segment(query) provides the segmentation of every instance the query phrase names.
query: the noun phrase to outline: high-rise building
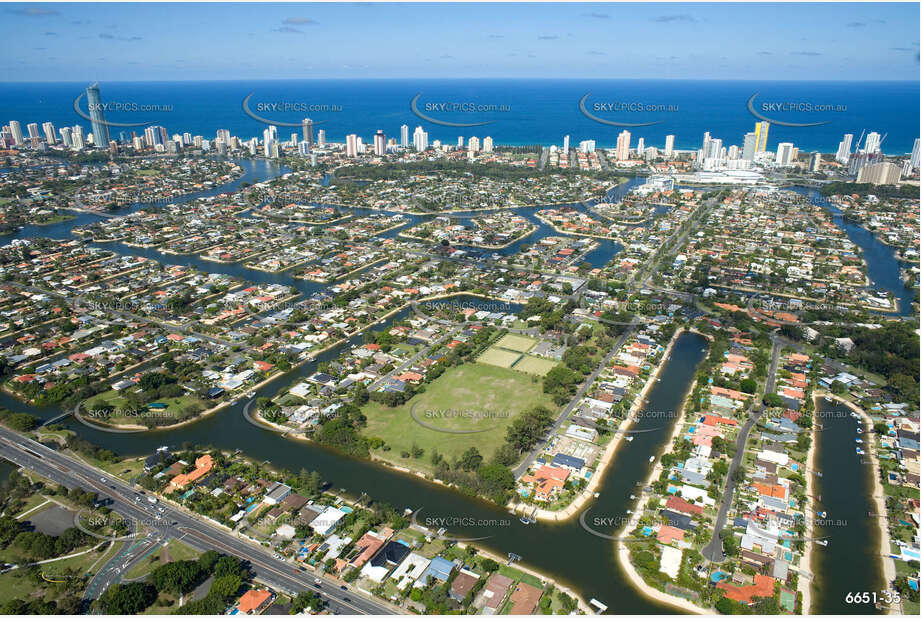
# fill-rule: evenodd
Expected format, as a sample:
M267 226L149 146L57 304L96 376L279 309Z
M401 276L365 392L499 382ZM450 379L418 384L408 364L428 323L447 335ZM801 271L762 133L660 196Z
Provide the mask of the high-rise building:
M377 156L382 156L386 155L386 136L382 130L378 130L375 134L373 140L374 154Z
M56 132L53 123L49 122L45 122L42 126L45 136L45 140L48 144L52 145L56 143Z
M618 160L623 161L628 160L629 156L630 144L631 135L629 131L625 130L618 135L616 147L616 155Z
M483 152L488 153L492 153L494 149L494 144L492 136L486 136L483 140Z
M914 142L910 160L910 164L913 169L917 169L921 168L921 138L916 138Z
M665 157L670 159L673 155L674 151L674 145L675 135L667 135L665 139Z
M82 150L85 146L85 142L84 138L83 127L79 125L74 125L72 132L72 145L73 149L78 150Z
M793 160L793 156L794 144L787 142L782 142L778 144L775 160L775 165L778 167L783 167L791 165Z
M86 89L87 99L95 146L102 148L107 147L110 140L108 126L106 123L101 100L98 82L95 82Z
M900 169L897 165L886 162L880 162L867 165L862 167L858 174L857 179L857 183L868 183L876 185L880 185L897 184L900 178Z
M762 121L755 124L756 153L762 152L766 152L766 148L770 123L766 121Z
M745 134L743 144L741 158L746 161L753 161L755 157L757 145L756 142L756 135L753 131Z
M346 156L352 158L357 157L358 153L358 138L356 134L350 134L346 136Z
M317 134L317 147L321 148L325 147L326 143L326 134L325 129L320 129Z
M579 145L579 149L582 153L586 153L586 154L595 152L596 148L596 144L595 140L582 140Z
M469 138L468 143L468 151L472 153L477 153L480 149L480 139L474 136Z
M565 135L563 139L563 143L562 150L563 154L568 154L569 152L570 137L569 135Z
M637 142L636 151L637 156L642 157L644 153L645 149L645 141L643 137L640 137Z
M818 172L820 168L822 160L821 155L817 150L811 154L809 165L809 172Z
M871 132L867 134L864 149L868 154L874 154L880 152L881 137L879 133L875 132Z
M457 148L461 150L464 146L464 140L463 136L458 136L457 143Z
M39 128L37 123L29 123L27 126L27 130L30 140L35 140L40 138Z
M15 145L18 146L23 143L23 136L21 126L19 121L15 120L10 120L10 131Z
M307 142L308 148L312 148L314 143L314 133L313 131L314 125L313 121L309 118L305 118L302 122L302 127L303 141Z
M853 134L845 134L839 145L836 155L836 161L843 164L847 164L851 153L851 149L853 138Z
M62 127L59 132L61 136L61 140L64 147L68 148L72 147L73 143L72 138L72 131L70 127Z
M400 146L403 148L408 148L409 144L409 129L408 125L404 124L400 128Z
M422 152L428 149L428 134L423 130L421 126L417 126L413 134L413 145L416 151Z
M734 144L729 147L727 157L730 160L735 160L739 159L740 155L740 151L737 145Z

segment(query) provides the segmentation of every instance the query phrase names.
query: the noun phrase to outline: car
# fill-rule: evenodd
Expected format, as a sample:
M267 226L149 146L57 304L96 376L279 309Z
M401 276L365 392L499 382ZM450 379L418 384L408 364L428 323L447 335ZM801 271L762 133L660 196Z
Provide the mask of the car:
M349 588L345 585L341 585L340 588L341 589L347 591L348 589Z
M107 481L105 477L100 477L100 482L104 483L108 482Z
M350 599L347 597L343 597L342 601L345 602L350 602Z

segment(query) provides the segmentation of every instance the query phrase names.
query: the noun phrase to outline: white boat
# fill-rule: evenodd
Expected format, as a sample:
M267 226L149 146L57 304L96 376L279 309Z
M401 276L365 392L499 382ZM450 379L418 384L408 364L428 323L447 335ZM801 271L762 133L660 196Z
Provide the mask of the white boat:
M598 492L596 492L592 495L596 498L598 498L600 495L600 493Z
M828 540L826 539L823 539L819 540L815 540L815 543L822 546L827 546L828 544Z
M856 447L856 453L859 454L865 454L865 451L859 447Z
M863 443L863 441L859 438L855 438L855 442L858 443Z
M634 437L634 436L630 435L632 436L628 436L624 439L627 441L633 441Z
M653 462L655 459L655 457L654 456L650 456L649 461L649 462Z
M827 512L823 511L819 511L818 513L817 511L817 516L824 519L825 518L827 517Z
M626 513L628 514L632 514L632 510L628 509L627 509Z
M633 499L635 499L635 495L633 494L631 494L630 497L631 501Z
M830 403L834 401L830 398L831 397L825 396L823 397L824 401L825 401Z

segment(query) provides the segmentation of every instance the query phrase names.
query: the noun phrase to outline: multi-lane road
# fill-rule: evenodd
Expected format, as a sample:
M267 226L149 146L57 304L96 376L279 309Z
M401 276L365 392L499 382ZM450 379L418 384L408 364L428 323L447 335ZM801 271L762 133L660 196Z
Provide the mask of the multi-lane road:
M140 523L142 527L153 531L152 538L160 542L175 538L201 551L211 549L246 560L255 578L275 590L290 594L311 590L318 594L327 602L329 610L338 614L399 614L398 608L377 601L356 590L342 589L341 582L308 572L291 563L274 558L273 554L258 544L239 538L231 532L165 502L151 503L129 484L94 467L58 452L8 429L0 426L0 455L13 463L69 488L80 487L111 500L109 507L120 515ZM111 585L119 581L127 570L143 555L138 544L143 539L138 538L127 541L130 545L100 570L92 581L92 594L96 597Z

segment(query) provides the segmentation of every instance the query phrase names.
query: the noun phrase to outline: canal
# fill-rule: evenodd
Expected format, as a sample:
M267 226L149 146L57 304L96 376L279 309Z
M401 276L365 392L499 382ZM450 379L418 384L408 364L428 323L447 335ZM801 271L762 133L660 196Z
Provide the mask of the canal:
M617 564L613 543L583 530L578 517L563 523L524 524L503 509L425 480L365 460L351 458L311 443L285 438L269 430L255 427L244 419L242 401L211 416L177 429L130 434L103 433L69 418L62 422L83 438L123 455L144 455L165 444L177 448L187 445L208 445L229 451L239 449L255 459L296 472L303 468L317 471L334 487L356 497L363 493L399 508L421 509L418 519L449 518L458 524L444 526L456 538L485 537L476 544L501 555L512 552L521 556L524 564L560 581L588 599L595 598L608 605L613 613L662 613L675 611L649 600L634 589ZM847 607L843 592L880 589L880 569L851 568L872 563L875 523L864 514L873 508L856 499L870 494L869 466L860 464L852 447L857 422L848 416L830 423L819 440L818 469L826 471L817 492L826 494L821 507L835 519L846 519L849 527L829 530L829 547L818 548L814 571L823 575L815 582L817 613L858 613L866 608ZM706 340L695 333L680 334L659 377L647 394L642 413L634 426L634 441L623 441L600 486L599 496L586 507L592 513L585 521L612 521L611 529L596 528L596 532L616 536L619 527L652 466L648 457L662 452L671 434L676 412L691 385L697 366L707 353ZM122 254L142 255L170 264L193 265L207 272L219 272L262 283L292 284L307 296L325 287L321 284L292 280L290 273L271 274L242 267L203 261L197 256L173 256L113 243L100 245ZM864 230L836 216L836 221L864 251L874 283L897 294L901 311L910 311L892 251ZM363 342L363 335L357 335L296 370L260 388L256 396L271 396L315 372L317 363L334 359L347 347ZM205 193L191 194L173 202L181 202L236 189L244 182L257 182L288 171L272 162L243 160L244 177ZM7 237L69 237L71 228L99 220L97 216L82 213L74 220L48 226L29 226ZM513 254L519 247L557 233L533 216L540 207L514 208L538 227L534 233L497 253ZM32 413L47 419L60 414L57 408L34 408L0 392L0 407ZM622 248L615 241L599 240L599 247L585 258L595 266L603 266ZM634 179L611 190L607 199L618 199L643 179ZM408 307L374 328L380 330L410 314ZM384 234L392 237L407 226L432 216L410 216L403 227ZM152 206L140 203L117 212L121 214ZM477 303L483 300L465 296L462 302ZM478 213L462 213L457 218L468 219ZM356 215L373 211L355 208ZM571 206L584 209L590 202ZM884 249L876 251L874 241Z
M877 613L873 605L846 603L848 592L882 592L888 588L883 576L882 558L878 552L880 514L872 497L874 492L873 468L868 457L857 453L857 448L867 451L867 442L871 439L861 419L853 418L845 405L818 398L815 419L822 429L816 431L816 468L823 476L815 478L816 511L825 515L809 514L818 524L810 536L827 538L828 546L813 545L812 571L817 574L812 584L812 611L821 614L858 614ZM858 434L858 427L865 432ZM859 438L865 443L856 443Z

